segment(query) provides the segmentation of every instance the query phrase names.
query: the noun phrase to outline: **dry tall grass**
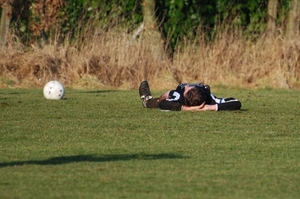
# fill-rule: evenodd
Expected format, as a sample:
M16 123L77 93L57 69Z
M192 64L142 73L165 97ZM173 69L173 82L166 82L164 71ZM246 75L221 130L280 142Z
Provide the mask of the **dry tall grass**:
M280 36L270 38L263 36L255 41L244 40L239 32L222 33L214 43L207 43L202 39L193 44L189 43L179 50L175 58L174 65L178 70L183 71L182 81L200 81L212 84L220 84L252 88L257 87L292 88L299 88L300 66L300 36L295 37L294 39L289 41Z
M106 33L87 35L83 41L83 45L79 49L77 45L62 44L58 45L50 43L42 49L34 47L27 48L12 39L5 48L0 49L0 87L42 87L48 81L54 79L61 81L66 87L83 88L102 88L135 89L143 79L149 80L152 88L157 89L173 88L178 82L202 82L213 85L218 84L233 86L254 88L259 87L290 88L300 88L300 35L296 36L292 41L288 41L279 35L275 38L268 38L263 36L254 42L243 39L240 32L227 32L220 34L214 42L208 42L200 36L196 41L188 41L178 47L172 60L168 59L160 62L156 61L152 58L146 43L139 39L129 43L130 36L117 30L112 30Z

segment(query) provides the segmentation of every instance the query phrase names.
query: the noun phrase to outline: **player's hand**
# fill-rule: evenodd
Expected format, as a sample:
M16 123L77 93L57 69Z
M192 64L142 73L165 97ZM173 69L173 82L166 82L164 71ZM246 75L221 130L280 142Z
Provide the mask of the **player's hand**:
M216 105L213 105L205 104L205 102L203 103L199 106L195 106L194 109L196 111L216 111L217 110L216 107L217 109Z
M204 106L205 108L205 103L204 101L201 105L197 106L192 106L191 105L190 110L195 111L199 111L203 110Z
M199 109L203 109L205 106L205 102L203 102L199 107Z

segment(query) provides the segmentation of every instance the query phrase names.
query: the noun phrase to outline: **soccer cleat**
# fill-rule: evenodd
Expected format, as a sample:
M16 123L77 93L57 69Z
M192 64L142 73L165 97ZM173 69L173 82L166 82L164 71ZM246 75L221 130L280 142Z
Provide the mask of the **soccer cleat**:
M139 90L139 94L142 101L143 106L144 108L148 108L149 106L148 107L147 102L153 98L150 91L149 85L147 81L143 81L140 85Z

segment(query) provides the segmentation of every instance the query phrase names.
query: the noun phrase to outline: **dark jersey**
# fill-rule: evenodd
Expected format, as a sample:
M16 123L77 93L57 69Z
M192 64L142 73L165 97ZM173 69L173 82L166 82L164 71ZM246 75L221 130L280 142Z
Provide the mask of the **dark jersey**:
M233 98L218 98L210 92L210 91L209 87L203 84L199 83L192 84L188 84L184 83L186 84L181 84L177 86L176 90L171 90L169 93L168 99L164 100L159 103L159 108L162 110L176 111L180 111L182 107L182 105L186 105L185 103L184 94L185 86L194 86L201 91L202 94L205 99L205 104L213 105L216 104L217 106L217 111L224 110L237 110L241 108L241 104L237 99Z
M165 110L180 111L182 106L182 105L186 105L184 96L185 86L193 86L200 90L204 96L206 105L207 104L210 104L212 100L210 92L208 88L204 85L199 83L193 84L189 84L183 83L185 84L179 84L176 89L177 90L171 90L169 93L168 99L164 100L161 103L160 101L159 107L161 110Z

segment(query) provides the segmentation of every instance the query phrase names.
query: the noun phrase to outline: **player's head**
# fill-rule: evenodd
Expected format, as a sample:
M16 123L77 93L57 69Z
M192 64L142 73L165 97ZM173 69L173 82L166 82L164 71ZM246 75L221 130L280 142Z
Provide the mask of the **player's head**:
M193 86L192 87L186 86L185 88L184 95L185 101L185 105L190 106L198 106L202 104L205 100L205 97L201 91L202 90L200 90Z

